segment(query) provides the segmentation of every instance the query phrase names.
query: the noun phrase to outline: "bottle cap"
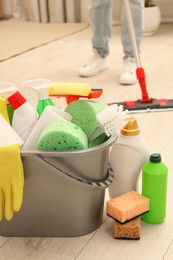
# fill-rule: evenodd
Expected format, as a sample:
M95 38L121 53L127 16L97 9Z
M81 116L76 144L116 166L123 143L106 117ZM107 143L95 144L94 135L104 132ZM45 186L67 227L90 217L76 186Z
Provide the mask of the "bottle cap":
M16 92L7 99L10 104L14 110L15 110L25 103L27 101L18 91Z
M121 134L125 136L135 136L139 135L140 131L140 129L139 129L137 121L135 117L131 117L127 119L128 121L128 122L121 130Z
M150 162L155 163L157 163L161 162L161 155L158 153L154 153L152 154L151 154L150 158Z

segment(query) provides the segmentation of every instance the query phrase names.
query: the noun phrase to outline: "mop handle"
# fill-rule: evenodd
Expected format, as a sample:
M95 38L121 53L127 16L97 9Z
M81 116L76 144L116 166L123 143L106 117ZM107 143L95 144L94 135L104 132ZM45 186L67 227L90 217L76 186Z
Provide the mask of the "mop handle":
M133 49L136 62L137 67L136 72L137 77L141 88L142 93L142 97L141 102L152 102L150 101L153 99L149 98L146 87L145 74L144 70L142 67L139 55L137 46L136 41L134 30L134 26L132 18L131 11L130 7L129 0L123 0L124 4L124 7L128 24L128 27L130 36Z

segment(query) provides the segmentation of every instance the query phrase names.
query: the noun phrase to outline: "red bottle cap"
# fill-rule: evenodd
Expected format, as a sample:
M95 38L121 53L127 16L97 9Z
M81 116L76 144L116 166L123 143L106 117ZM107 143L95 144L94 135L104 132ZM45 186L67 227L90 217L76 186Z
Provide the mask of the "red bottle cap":
M16 92L7 99L10 104L14 110L15 110L25 103L27 101L18 91Z

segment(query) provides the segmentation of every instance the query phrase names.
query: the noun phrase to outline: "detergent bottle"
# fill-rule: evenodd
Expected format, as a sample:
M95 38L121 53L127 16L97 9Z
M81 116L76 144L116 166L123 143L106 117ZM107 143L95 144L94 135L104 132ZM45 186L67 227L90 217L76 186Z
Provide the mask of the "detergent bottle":
M28 86L35 90L37 92L38 98L38 102L36 108L37 111L39 116L40 117L44 110L46 106L54 106L54 105L53 101L49 98L48 91L49 88L52 88L52 82L50 80L43 78L36 78L38 79L29 80L22 82L22 85Z
M9 96L17 91L17 87L11 83L9 82L0 82L0 97L2 98L0 102L1 102L0 107L1 105L1 113L3 108L3 115L4 115L6 120L11 124L12 124L12 120L13 114L14 111L12 107L9 103L7 99ZM6 102L6 108L4 107L5 105ZM3 98L4 100L5 98L5 104L4 102Z
M113 181L109 188L108 187L110 198L113 198L122 194L136 189L137 182L143 166L145 162L147 162L150 155L149 149L147 145L141 135L139 127L137 121L135 117L129 117L127 120L127 124L121 130L116 141L111 150L109 160L115 176Z
M14 129L23 140L24 141L26 140L32 129L36 123L38 119L38 116L36 111L34 107L17 91L16 92L9 97L8 96L8 101L11 105L14 111L13 116L12 122L12 126Z
M153 224L158 224L163 222L166 216L166 208L167 186L168 167L162 162L161 155L158 153L153 153L150 157L149 161L145 163L142 169L142 194L150 199L150 203L149 212L144 214L142 217L142 220L148 223Z

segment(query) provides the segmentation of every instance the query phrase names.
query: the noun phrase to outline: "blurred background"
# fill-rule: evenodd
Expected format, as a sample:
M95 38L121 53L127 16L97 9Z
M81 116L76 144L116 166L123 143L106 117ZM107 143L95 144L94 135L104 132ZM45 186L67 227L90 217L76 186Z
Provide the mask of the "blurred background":
M25 0L0 0L1 10L0 17L3 12L3 17L7 18L11 17L16 18L22 20L41 22L73 23L87 22L87 0L29 0L31 1ZM153 0L153 2L159 6L161 13L161 22L173 22L173 0ZM113 0L114 7L113 10L113 22L118 25L120 18L121 0Z

